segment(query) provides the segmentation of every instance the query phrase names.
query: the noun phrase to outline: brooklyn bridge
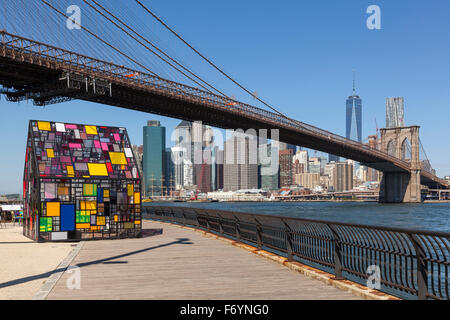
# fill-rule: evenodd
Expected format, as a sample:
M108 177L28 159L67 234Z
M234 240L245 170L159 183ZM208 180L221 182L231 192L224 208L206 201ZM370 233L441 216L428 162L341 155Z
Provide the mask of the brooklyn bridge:
M205 124L224 129L279 129L279 141L317 150L357 161L364 165L383 172L380 193L380 202L421 202L421 184L433 188L448 188L447 183L436 176L427 159L420 159L419 126L413 126L381 130L381 147L377 149L288 117L258 98L255 98L270 108L256 107L239 101L206 86L208 82L193 75L189 70L166 57L159 50L156 54L197 85L189 85L163 78L151 70L142 63L109 42L106 37L80 25L78 32L83 32L91 41L109 49L122 58L120 62L111 62L109 56L95 57L96 50L87 50L88 43L81 47L82 53L55 45L65 43L55 30L56 41L51 43L5 30L0 30L0 83L3 87L2 92L10 102L32 100L36 106L44 106L76 99L192 121L201 121ZM155 52L150 42L108 10L96 2L82 1L110 27L124 32L140 46ZM45 18L63 21L70 18L60 6L42 0L32 2ZM21 23L17 14L11 14L8 25L15 26ZM405 141L410 141L410 158L405 157ZM52 32L43 25L41 33ZM121 64L122 60L129 61L130 67ZM144 5L137 1L143 9L151 13Z

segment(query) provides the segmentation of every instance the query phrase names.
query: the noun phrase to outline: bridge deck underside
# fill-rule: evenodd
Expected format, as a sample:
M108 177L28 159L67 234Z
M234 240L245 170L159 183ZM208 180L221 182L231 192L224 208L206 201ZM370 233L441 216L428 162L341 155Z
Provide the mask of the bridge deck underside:
M64 81L60 80L61 75L72 70L66 64L56 68L54 64L44 64L25 59L19 60L0 56L0 84L17 92L23 92L32 93L31 98L43 102L53 99L57 102L63 98L83 100L170 117L191 121L201 121L205 124L224 129L267 129L270 139L270 129L279 129L279 140L284 142L333 154L360 162L369 167L385 172L408 172L408 166L387 161L367 148L356 148L341 141L337 141L329 137L320 137L307 130L298 129L269 119L208 103L203 103L197 99L186 96L181 96L166 90L158 90L150 86L146 87L129 85L111 80L112 97L108 94L95 94L91 92L87 92L82 88L78 89L68 88ZM436 186L437 181L433 175L423 172L422 179L424 184ZM15 95L9 93L8 97Z

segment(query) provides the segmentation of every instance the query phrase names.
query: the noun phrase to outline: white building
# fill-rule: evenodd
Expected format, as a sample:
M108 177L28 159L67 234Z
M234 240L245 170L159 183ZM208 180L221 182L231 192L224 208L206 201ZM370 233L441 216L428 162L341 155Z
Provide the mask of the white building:
M308 151L306 150L298 150L294 156L293 157L293 162L294 164L297 159L299 162L299 163L303 164L304 168L304 172L309 172L309 160Z

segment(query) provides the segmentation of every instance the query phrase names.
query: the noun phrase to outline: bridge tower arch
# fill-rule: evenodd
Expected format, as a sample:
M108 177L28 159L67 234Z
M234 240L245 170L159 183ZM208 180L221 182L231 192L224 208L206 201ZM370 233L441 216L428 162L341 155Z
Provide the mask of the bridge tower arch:
M380 184L380 194L379 201L386 203L416 203L421 202L421 195L420 172L421 169L419 155L419 126L410 126L406 127L384 128L380 129L381 137L381 150L391 155L410 163L410 167L409 172L384 172Z

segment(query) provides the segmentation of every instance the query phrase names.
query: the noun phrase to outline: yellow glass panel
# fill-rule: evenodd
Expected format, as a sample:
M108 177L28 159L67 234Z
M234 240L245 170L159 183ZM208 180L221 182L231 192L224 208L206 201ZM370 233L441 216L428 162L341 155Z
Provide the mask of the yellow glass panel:
M118 152L109 152L110 157L112 165L127 165L127 161L124 153Z
M98 216L97 219L97 225L102 226L106 224L106 220L104 216Z
M133 196L134 190L134 186L132 184L128 184L127 186L128 196Z
M97 208L97 203L94 201L81 201L80 204L81 210L96 210Z
M95 201L86 201L86 210L96 210L97 204Z
M69 177L74 177L74 170L73 166L67 166L67 170Z
M109 198L110 194L109 190L108 189L104 189L103 192L103 197L105 198Z
M38 129L42 131L51 131L51 127L50 122L43 122L39 121L38 124Z
M90 230L93 231L98 231L100 228L97 226L91 226Z
M88 167L90 175L93 176L108 176L108 172L105 164L102 164L88 163Z
M88 134L97 135L98 133L97 134L97 130L96 126L85 126L86 132Z
M89 229L90 227L90 223L86 223L82 224L76 224L76 229Z
M47 202L47 208L46 215L49 216L56 216L54 217L60 216L60 203L58 202Z
M140 220L136 220L135 223L135 225L140 225L141 223L141 221Z
M136 204L140 204L140 192L136 192L135 194L134 192L134 203Z
M118 217L116 214L114 217L114 221L117 222L118 222Z
M47 157L50 158L54 158L54 153L53 149L48 149L46 150L47 152Z

